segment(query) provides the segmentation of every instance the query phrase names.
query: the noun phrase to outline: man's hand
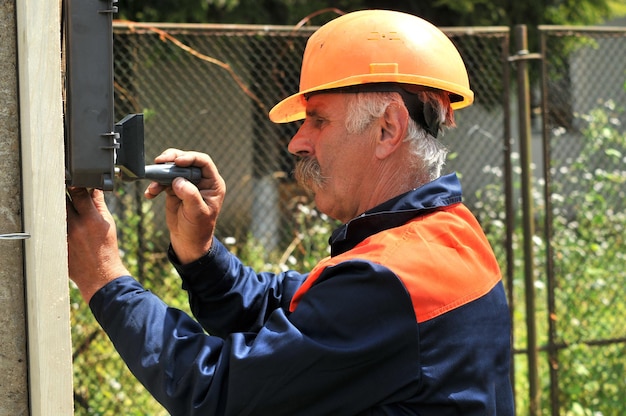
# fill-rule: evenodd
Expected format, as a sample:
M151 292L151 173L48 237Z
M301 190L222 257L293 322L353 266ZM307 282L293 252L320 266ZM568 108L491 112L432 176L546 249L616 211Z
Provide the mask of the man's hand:
M69 188L66 206L68 234L68 252L69 276L77 285L84 299L88 303L93 295L102 287L111 281L124 275L129 275L128 271L124 266L119 255L115 223L106 205L103 192L99 190L88 191L84 188Z
M187 152L176 149L168 149L155 159L155 163L173 163L178 166L183 167L195 166L202 170L202 180L196 185L182 178L176 178L172 183L171 187L152 182L145 191L145 196L149 199L153 199L165 190L166 196L166 221L169 229L172 246L180 262L184 264L198 259L208 252L211 246L218 215L222 206L226 190L225 183L212 159L207 154L196 152Z

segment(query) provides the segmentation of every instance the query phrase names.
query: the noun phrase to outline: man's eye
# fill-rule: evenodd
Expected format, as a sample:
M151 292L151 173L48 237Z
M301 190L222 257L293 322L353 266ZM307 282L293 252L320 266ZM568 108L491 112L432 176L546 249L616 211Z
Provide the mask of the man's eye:
M324 124L325 120L322 118L317 117L313 119L313 122L314 126L319 127L320 127Z

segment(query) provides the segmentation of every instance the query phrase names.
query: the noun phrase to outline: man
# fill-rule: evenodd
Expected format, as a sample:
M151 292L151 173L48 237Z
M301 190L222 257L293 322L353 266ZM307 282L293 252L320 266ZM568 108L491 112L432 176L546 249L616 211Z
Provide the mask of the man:
M196 319L170 308L132 279L118 255L115 227L100 190L71 189L68 207L69 274L132 372L173 415L513 415L513 398L509 380L510 346L509 314L496 259L476 220L461 203L461 188L455 175L439 176L446 152L436 138L444 127L453 126L453 109L470 105L473 99L463 62L446 35L416 16L378 10L349 13L320 28L308 41L304 56L299 92L278 104L269 114L275 123L305 119L288 148L298 159L296 178L313 193L319 210L344 223L331 237L331 254L308 273L257 273L241 264L213 235L225 193L224 182L209 155L170 149L156 158L155 162L200 167L204 178L197 186L179 177L168 187L152 182L146 191L148 199L166 193L166 217L171 239L170 259L180 274Z

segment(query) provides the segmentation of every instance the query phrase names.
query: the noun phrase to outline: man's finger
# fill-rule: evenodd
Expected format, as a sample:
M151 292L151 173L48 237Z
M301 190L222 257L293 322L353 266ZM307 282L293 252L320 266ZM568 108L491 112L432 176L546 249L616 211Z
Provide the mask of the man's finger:
M166 186L162 185L157 182L151 182L148 186L144 192L144 196L148 199L153 199L155 198L166 189Z
M94 189L91 193L91 199L93 203L93 205L97 210L100 214L108 214L109 212L107 207L106 204L103 191L99 189Z
M68 188L67 193L68 194L73 208L75 212L79 215L85 214L94 208L93 202L91 196L89 192L86 188Z
M160 163L164 163L173 162L176 158L184 153L184 152L178 149L173 148L169 148L164 151L154 159L155 163L159 164Z
M174 193L180 200L192 202L199 205L204 203L204 202L197 187L191 182L184 178L175 178L172 183L172 188L171 188Z

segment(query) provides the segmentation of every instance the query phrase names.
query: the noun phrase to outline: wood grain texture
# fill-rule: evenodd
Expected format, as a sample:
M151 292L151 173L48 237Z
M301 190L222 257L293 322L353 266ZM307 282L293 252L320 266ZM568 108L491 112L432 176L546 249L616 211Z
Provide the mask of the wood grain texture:
M63 142L60 26L60 3L47 0L16 0L18 63L22 165L24 230L32 236L25 243L25 271L29 353L28 360L31 415L73 415L71 343L69 323L69 304L66 236L64 146Z

